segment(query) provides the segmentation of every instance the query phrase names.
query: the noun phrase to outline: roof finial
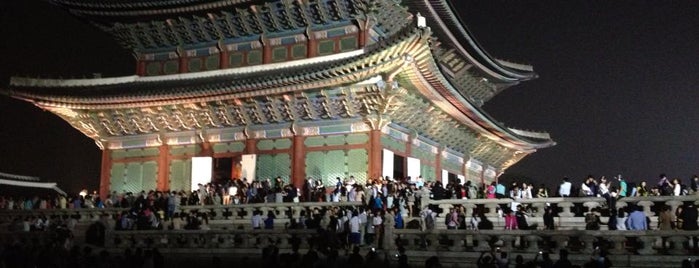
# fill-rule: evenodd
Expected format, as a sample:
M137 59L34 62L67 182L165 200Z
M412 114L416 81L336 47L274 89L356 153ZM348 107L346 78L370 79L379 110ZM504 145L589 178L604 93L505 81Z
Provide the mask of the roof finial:
M427 27L426 18L423 16L418 12L416 15L417 19L416 21L417 23L417 27L420 28L425 28Z

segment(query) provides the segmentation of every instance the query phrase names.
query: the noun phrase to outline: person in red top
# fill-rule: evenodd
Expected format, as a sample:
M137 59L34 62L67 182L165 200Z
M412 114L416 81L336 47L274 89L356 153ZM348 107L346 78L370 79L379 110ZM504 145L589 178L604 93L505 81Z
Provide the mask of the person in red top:
M518 225L516 216L514 211L508 208L504 211L506 212L504 218L505 216L505 229L508 230L516 230L518 229Z
M496 195L495 194L495 188L496 184L497 183L493 182L488 186L487 185L486 192L486 198L489 199L495 199Z

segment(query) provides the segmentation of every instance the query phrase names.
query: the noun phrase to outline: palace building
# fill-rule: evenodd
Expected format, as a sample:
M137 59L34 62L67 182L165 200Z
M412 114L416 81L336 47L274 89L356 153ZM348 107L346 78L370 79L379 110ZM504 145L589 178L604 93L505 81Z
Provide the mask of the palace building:
M480 106L506 88L537 77L531 66L496 59L483 50L460 20L455 10L456 0L50 0L55 4L109 33L135 56L135 76L82 79L44 79L13 77L5 94L31 103L55 114L95 141L102 151L100 192L180 189L189 190L197 183L235 178L260 179L280 177L299 186L309 177L334 185L334 178L352 176L359 182L384 176L446 180L459 178L463 181L489 182L528 154L555 144L547 133L526 131L507 127L489 116Z

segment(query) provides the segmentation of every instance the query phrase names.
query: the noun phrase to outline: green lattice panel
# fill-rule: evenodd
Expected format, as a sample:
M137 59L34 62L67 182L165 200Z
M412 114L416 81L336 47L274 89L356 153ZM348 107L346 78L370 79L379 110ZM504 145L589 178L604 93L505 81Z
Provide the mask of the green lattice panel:
M347 158L346 162L349 176L354 176L356 181L362 184L366 182L368 171L368 154L366 149L355 149L347 151Z
M309 152L306 154L305 165L305 173L307 177L311 177L315 179L324 178L323 174L324 156L325 152Z
M247 53L247 61L248 65L254 65L261 64L262 62L262 52L259 50L252 50Z
M185 160L172 160L170 164L169 171L169 186L170 190L174 190L178 191L180 190L191 191L191 159Z
M126 192L124 186L125 182L124 178L126 165L122 163L114 163L111 168L110 173L110 191L117 191L118 193L122 193Z
M163 68L163 72L166 74L173 74L178 73L179 69L179 62L176 60L169 60L171 61L166 61Z
M325 141L326 145L331 146L344 145L345 143L345 136L343 135L332 135L330 136L326 136Z
M323 40L318 43L318 55L325 55L332 54L334 51L335 41L333 40Z
M220 61L219 55L217 53L216 55L212 55L207 57L205 60L205 66L207 70L212 70L219 69Z
M480 183L481 181L481 176L480 172L469 170L467 173L466 179L467 181L471 181L476 183Z
M291 148L292 144L292 143L291 139L286 139L286 138L284 139L277 139L274 141L274 145L276 149L287 149Z
M430 152L417 148L413 148L413 150L411 150L411 156L419 159L422 161L427 161L431 163L434 163L436 156L436 155Z
M257 149L260 150L270 150L274 149L274 141L272 140L261 140L257 142Z
M421 164L421 170L420 168L421 174L421 175L425 181L435 181L436 172L435 167L428 165Z
M157 162L153 161L149 161L142 164L142 189L146 191L153 190L157 189L157 180L158 174L157 170L158 170Z
M369 135L363 133L360 133L356 134L348 134L346 140L347 144L366 144L369 140Z
M287 182L291 172L291 160L289 154L275 154L273 155L258 155L257 159L256 168L256 176L260 179L273 179L277 177L277 176L281 176L284 181Z
M334 125L330 126L323 126L319 127L319 133L322 134L328 134L330 135L340 133L346 133L351 131L351 126L349 125Z
M188 62L188 71L191 72L196 72L201 71L202 67L202 60L199 58L190 58Z
M400 142L392 138L386 136L382 136L381 139L382 146L389 149L400 152L405 152L406 148L406 145L402 142Z
M343 179L347 176L346 156L344 151L340 150L335 150L333 151L327 151L325 155L324 168L327 180L324 182L328 185L334 185L336 176Z
M242 142L230 142L228 143L217 143L212 146L213 149L215 153L226 153L230 152L232 153L243 152L246 145Z
M229 55L229 66L232 67L239 67L243 65L243 54L240 52L234 52Z
M159 75L161 71L162 65L161 67L161 63L157 62L151 62L146 65L146 75L150 75L148 76L155 75Z
M442 168L448 170L452 172L457 172L457 174L461 174L463 169L459 163L454 161L453 160L453 159L442 158L441 161Z
M319 147L324 146L325 142L325 138L321 136L314 136L310 137L306 137L304 141L304 145L307 147Z
M306 155L306 175L315 178L322 178L325 185L334 185L336 176L344 179L347 175L347 157L343 150L333 150L335 151L317 152L311 152Z
M356 49L358 46L358 41L356 36L347 36L349 37L345 37L340 40L340 51L347 51Z
M171 155L196 155L202 149L197 145L175 145L177 146L172 146L169 151Z
M292 58L295 59L305 58L307 49L305 44L297 44L293 46L292 47Z
M272 53L272 58L273 62L281 62L286 60L288 51L287 47L283 46L281 47L279 47L273 48Z

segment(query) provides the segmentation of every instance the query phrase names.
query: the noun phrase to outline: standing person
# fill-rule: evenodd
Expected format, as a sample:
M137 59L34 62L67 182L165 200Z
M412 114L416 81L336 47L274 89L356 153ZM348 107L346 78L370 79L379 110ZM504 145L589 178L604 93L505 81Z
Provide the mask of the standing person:
M518 227L517 218L514 211L506 207L505 212L505 229L508 230L515 230L519 229Z
M361 233L360 231L361 221L359 217L359 213L355 210L352 212L352 216L349 221L350 233L350 243L356 247L360 246L361 240Z
M565 177L564 177L562 182L559 187L559 192L558 192L560 197L569 197L571 193L571 189L572 185L569 181L569 178Z
M631 206L630 209L632 211L629 215L627 220L627 224L628 230L646 230L648 229L646 217L645 213L644 213L640 207L636 206Z
M675 178L674 180L673 178L672 184L673 194L674 196L678 196L682 195L682 188L681 183L679 179Z
M545 209L545 212L543 216L543 222L546 230L555 230L555 225L553 208L551 206L547 206Z
M378 210L374 212L374 217L373 215L372 222L373 228L375 233L374 244L378 246L381 242L383 232L383 215L380 214L382 213Z
M488 199L492 199L496 198L495 191L496 193L496 183L494 182L493 181L490 185L489 184L485 190L486 198Z
M660 213L658 217L658 229L661 230L673 230L674 228L674 224L675 222L673 213L670 210L672 209L668 206L667 205L663 206Z
M629 192L628 189L627 182L623 179L621 174L620 173L617 177L617 179L619 183L619 194L618 194L620 198L627 197ZM612 209L614 208L609 208Z
M496 184L495 190L496 198L505 198L506 187L501 183L503 182L498 181L497 186Z
M699 226L697 225L698 213L696 208L693 202L687 202L684 206L681 213L681 217L683 222L683 230L690 231L694 231L699 230ZM692 250L695 251L699 248L699 238L696 236L692 236L692 246L693 246Z

